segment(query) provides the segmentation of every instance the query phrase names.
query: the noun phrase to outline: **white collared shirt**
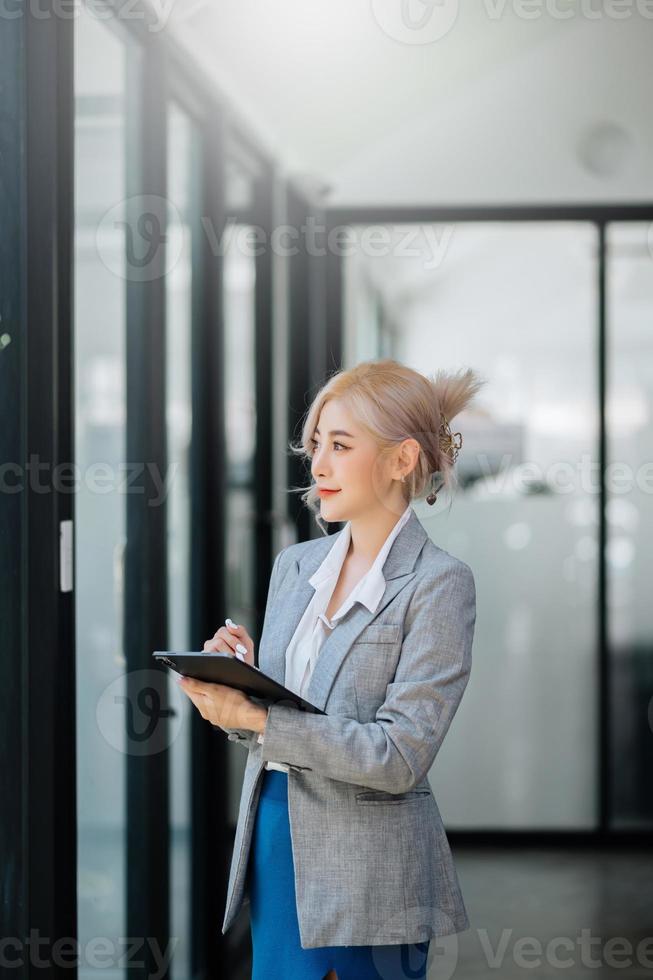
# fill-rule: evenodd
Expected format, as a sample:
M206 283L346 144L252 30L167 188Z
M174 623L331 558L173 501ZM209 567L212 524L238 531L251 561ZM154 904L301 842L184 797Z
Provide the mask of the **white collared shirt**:
M302 617L286 651L285 672L285 686L305 698L312 674L324 643L329 633L356 602L360 602L374 614L385 591L386 583L382 569L393 542L409 518L413 508L409 504L388 535L371 567L352 590L335 614L328 620L326 613L349 548L351 537L351 522L347 522L321 564L309 580L315 592ZM282 763L266 762L265 768L289 772L289 766ZM258 734L258 742L263 743L263 733Z

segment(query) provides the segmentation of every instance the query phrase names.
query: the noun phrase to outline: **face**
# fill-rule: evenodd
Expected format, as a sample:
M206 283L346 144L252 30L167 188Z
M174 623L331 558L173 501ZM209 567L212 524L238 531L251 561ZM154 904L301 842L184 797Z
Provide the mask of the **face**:
M323 519L330 522L349 521L380 508L388 508L399 514L405 510L400 485L392 475L392 463L380 459L377 445L372 438L359 427L346 407L338 399L331 399L323 407L313 436L311 470L314 479L318 486L337 492L320 495L320 512Z

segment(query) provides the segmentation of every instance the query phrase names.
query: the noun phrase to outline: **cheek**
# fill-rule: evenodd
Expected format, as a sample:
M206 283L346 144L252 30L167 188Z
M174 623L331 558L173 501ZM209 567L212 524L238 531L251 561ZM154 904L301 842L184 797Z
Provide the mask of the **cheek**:
M368 467L363 460L348 453L341 455L338 468L339 473L344 481L351 485L360 485L368 482Z
M384 485L384 467L382 462L377 456L373 456L368 459L366 464L367 468L367 483L375 487Z
M351 487L357 487L362 491L367 492L377 486L379 478L377 474L378 468L373 458L360 457L347 460L344 460L340 471L343 479Z

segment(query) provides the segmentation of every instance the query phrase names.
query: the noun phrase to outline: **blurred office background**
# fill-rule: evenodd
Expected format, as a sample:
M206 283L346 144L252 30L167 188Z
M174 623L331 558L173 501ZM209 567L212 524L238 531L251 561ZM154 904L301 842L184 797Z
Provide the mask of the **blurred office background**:
M489 968L480 932L576 942L582 930L632 944L628 970L602 957L600 976L649 976L641 940L652 936L653 724L653 422L653 131L650 124L652 13L644 4L436 4L421 2L237 4L204 0L62 5L43 3L0 13L2 248L0 391L3 406L2 587L4 934L93 937L174 937L171 980L250 976L247 906L226 937L220 929L246 752L207 725L150 658L154 649L200 649L228 615L259 636L272 560L281 547L321 533L287 488L306 483L309 474L287 450L312 395L333 370L389 355L423 372L472 366L490 380L472 408L454 421L464 438L455 497L415 507L432 539L474 568L478 599L474 667L467 692L430 776L456 858L473 929L459 938L451 976L476 978ZM148 952L142 969L81 956L79 976L153 976ZM506 957L501 977L526 974L516 955ZM28 459L43 463L42 492L34 485ZM573 977L593 972L575 953ZM539 976L557 976L561 968L547 960Z

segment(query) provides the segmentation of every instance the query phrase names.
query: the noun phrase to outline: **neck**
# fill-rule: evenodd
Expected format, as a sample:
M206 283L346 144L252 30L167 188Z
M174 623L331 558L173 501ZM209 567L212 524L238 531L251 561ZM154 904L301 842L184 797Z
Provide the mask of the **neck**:
M394 500L392 504L383 504L373 510L369 510L359 517L352 518L350 523L351 539L347 556L362 565L371 566L387 538L406 509L408 504L402 500Z

